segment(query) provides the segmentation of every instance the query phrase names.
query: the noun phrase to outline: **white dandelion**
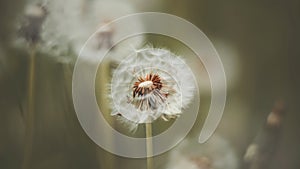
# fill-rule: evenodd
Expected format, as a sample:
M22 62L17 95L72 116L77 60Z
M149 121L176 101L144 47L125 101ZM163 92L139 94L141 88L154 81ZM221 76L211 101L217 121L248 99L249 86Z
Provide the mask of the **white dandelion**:
M190 103L194 95L196 88L196 86L193 74L183 59L167 50L148 47L137 51L125 58L123 60L116 69L113 74L111 86L112 111L111 115L119 115L132 122L135 124L146 123L150 123L159 118L163 118L165 120L179 116L184 108Z

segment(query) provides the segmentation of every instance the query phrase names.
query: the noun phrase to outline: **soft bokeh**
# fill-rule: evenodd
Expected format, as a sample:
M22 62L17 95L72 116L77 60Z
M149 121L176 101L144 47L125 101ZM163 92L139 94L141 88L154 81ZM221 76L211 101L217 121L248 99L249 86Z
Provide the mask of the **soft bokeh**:
M216 134L207 144L199 145L196 141L206 116L210 103L210 86L205 68L192 52L176 40L156 35L147 35L134 38L120 44L108 55L116 58L106 60L100 65L96 81L97 87L95 91L100 106L108 122L118 130L133 137L145 137L143 126L134 133L126 131L125 127L109 115L111 111L107 97L107 87L111 80L112 73L118 64L118 54L127 55L130 50L150 44L156 47L163 47L185 58L193 71L199 84L201 99L199 114L197 121L186 140L175 149L154 158L154 169L175 169L170 167L178 165L187 168L191 166L198 169L211 168L218 169L224 163L223 169L268 169L299 169L300 146L299 97L300 90L299 67L300 21L300 2L292 0L267 1L263 0L246 1L172 0L69 0L65 1L13 0L0 0L0 145L0 168L7 169L53 169L83 169L146 168L146 159L132 159L116 156L100 148L88 137L79 124L72 102L72 73L81 45L105 22L131 13L149 11L164 12L179 16L191 22L204 32L214 45L224 65L228 85L225 112ZM34 116L28 116L28 70L32 62L29 56L34 53L35 58L34 85ZM153 124L153 134L159 134L173 123L165 124L159 121ZM86 54L92 57L99 52L97 46L99 40ZM26 29L28 38L17 32L26 22ZM112 28L104 36L109 38L121 28ZM177 155L181 151L193 151L193 157L190 161L184 153ZM230 158L227 162L219 161L219 156L227 153ZM93 64L93 59L86 59L87 75L89 64ZM139 20L135 22L141 27L134 27L139 30L144 29ZM39 8L47 8L44 18ZM108 132L104 137L114 143ZM127 51L126 42L133 44ZM32 43L27 39L39 37ZM28 127L28 121L31 121L32 128ZM206 165L198 165L199 160ZM284 112L279 118L278 113ZM103 38L103 32L98 35Z

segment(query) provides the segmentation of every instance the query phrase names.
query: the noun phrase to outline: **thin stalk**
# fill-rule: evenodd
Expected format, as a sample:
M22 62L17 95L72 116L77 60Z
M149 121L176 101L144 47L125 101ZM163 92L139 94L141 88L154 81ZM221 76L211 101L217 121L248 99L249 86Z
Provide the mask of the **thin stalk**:
M146 143L147 159L147 169L153 169L153 149L152 134L152 123L146 123Z
M101 108L103 112L108 112L110 111L109 106L108 108L109 103L107 99L107 95L102 94L107 92L107 85L110 81L111 69L111 64L114 64L110 61L107 61L103 62L103 65L99 66L99 70L100 76L97 76L96 82L97 81L101 81L100 85L99 83L99 88L97 88L96 93L99 94L100 101L99 104L102 104ZM113 154L107 152L101 151L98 148L98 156L99 160L100 168L111 169L119 168L116 158ZM107 132L103 137L109 142L111 143L111 147L115 148L114 143L115 145L115 138L113 134ZM113 119L113 117L108 113L104 113L104 116L108 123L109 123L113 126L115 125Z
M31 45L29 49L29 59L28 78L28 89L27 93L28 97L27 114L25 119L26 129L25 142L24 153L24 157L22 165L22 169L29 169L30 167L30 163L32 156L33 141L34 129L34 93L35 65L35 58L36 50L35 45Z

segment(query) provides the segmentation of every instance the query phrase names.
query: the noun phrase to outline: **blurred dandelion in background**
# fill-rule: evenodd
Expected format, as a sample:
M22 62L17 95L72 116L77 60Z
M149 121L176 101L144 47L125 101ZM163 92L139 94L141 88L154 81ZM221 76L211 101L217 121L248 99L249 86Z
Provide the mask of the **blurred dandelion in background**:
M46 17L47 17L48 11L45 5L39 3L32 5L28 5L26 9L25 10L25 15L23 20L18 31L18 35L21 37L22 37L30 44L35 44L40 41L41 41L42 26L45 21Z
M134 30L138 32L144 29L142 22L138 19L133 20L131 24L126 26L122 25L114 25L113 21L123 16L129 15L135 13L136 9L134 5L128 2L121 1L117 0L105 0L101 1L86 1L86 6L85 7L89 12L79 17L81 19L79 27L81 32L85 33L84 38L76 43L73 43L73 47L76 53L84 56L85 60L87 61L87 65L97 63L98 57L100 55L108 49L111 49L109 53L107 54L111 61L119 63L121 56L127 55L131 52L133 48L138 48L143 44L144 40L144 36L139 36L135 38L129 38L125 40L121 43L117 42L118 37L130 30L130 31ZM88 43L85 42L88 40Z
M62 3L60 0L45 1L42 3L38 3L34 0L30 1L30 4L36 4L34 5L26 5L28 6L25 11L25 18L22 22L18 32L19 35L23 37L28 41L38 41L43 40L39 47L39 50L49 54L58 56L79 54L80 50L87 40L93 33L97 32L93 42L86 46L84 52L88 59L94 59L101 48L102 44L106 47L112 47L114 40L114 36L118 34L121 28L108 26L109 22L122 16L134 13L136 11L133 5L127 2L116 0L87 1L79 0L67 0ZM140 44L143 38L137 40L129 42L132 46L136 46ZM138 20L136 26L132 29L141 29L142 27ZM22 45L17 38L16 46L22 47ZM106 25L106 29L98 29ZM68 56L72 58L74 56Z
M196 139L192 139L190 138L185 140L181 143L172 151L168 161L166 169L180 169L184 168L195 169L237 169L238 165L238 159L235 153L234 149L227 140L219 135L215 134L205 143L201 144L197 143Z

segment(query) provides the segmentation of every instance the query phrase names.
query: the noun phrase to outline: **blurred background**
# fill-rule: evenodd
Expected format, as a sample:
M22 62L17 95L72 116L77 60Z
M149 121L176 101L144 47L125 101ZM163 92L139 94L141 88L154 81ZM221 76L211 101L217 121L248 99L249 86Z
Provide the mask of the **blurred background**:
M69 168L78 169L87 168L91 169L146 168L146 159L133 159L116 156L98 147L85 133L80 125L73 107L72 98L72 73L80 48L90 35L102 25L114 19L131 13L151 11L168 13L184 18L195 25L204 32L214 45L224 65L228 85L226 106L222 120L214 136L206 144L197 144L197 138L206 117L210 102L210 92L207 74L201 62L193 62L194 55L181 43L173 39L156 35L149 35L129 39L116 46L109 54L114 59L106 59L99 67L96 82L97 86L96 93L100 107L109 123L123 133L137 137L144 137L143 125L135 134L129 132L125 126L109 115L110 111L107 87L111 79L111 73L118 64L118 54L126 55L126 43L138 48L148 43L156 47L164 47L186 58L198 81L201 95L201 102L197 122L186 139L174 149L154 158L154 168L161 169L191 168L202 169L299 169L300 145L300 122L300 110L298 97L300 93L299 63L300 27L300 0L277 0L273 1L261 0L245 1L231 0L227 1L189 0L182 1L178 0L67 0L63 1L55 0L50 1L34 0L0 0L0 168L7 169L65 169ZM87 54L86 67L94 63L93 57L101 48L110 47L119 28L109 28L104 32L97 32L97 37ZM153 127L156 134L164 131L172 122L164 124L158 121ZM137 21L137 30L146 29L141 20ZM107 133L107 139L111 139Z

